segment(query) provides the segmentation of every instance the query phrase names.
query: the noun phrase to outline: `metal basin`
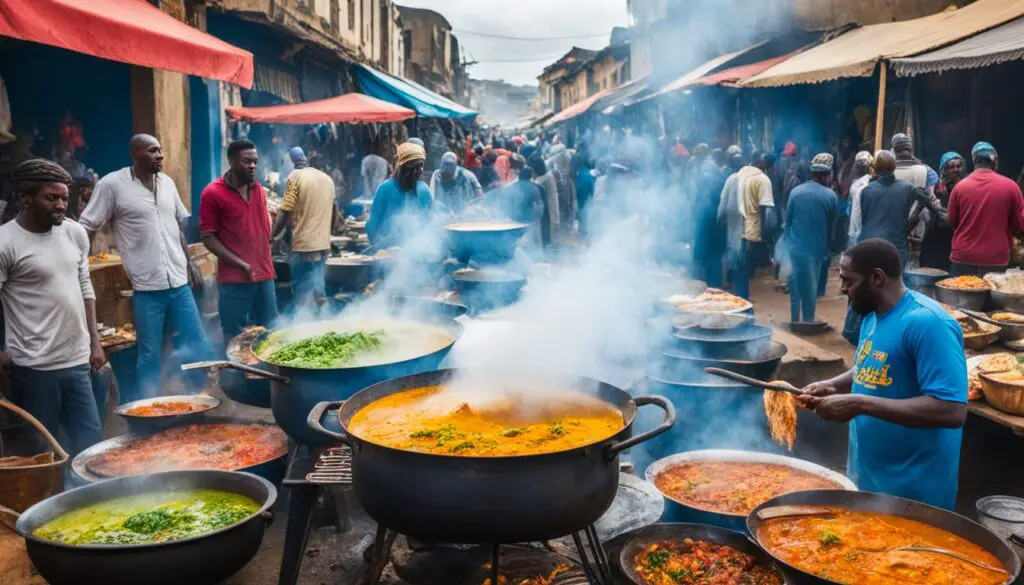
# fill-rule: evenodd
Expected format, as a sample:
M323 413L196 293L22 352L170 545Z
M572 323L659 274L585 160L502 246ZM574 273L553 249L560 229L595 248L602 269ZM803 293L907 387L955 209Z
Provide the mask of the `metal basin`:
M945 287L937 283L935 287L936 300L956 308L978 311L983 310L990 296L990 290L979 290L981 291L954 289Z
M452 254L461 262L465 263L472 259L482 262L495 264L507 262L513 258L517 244L526 232L528 225L514 222L463 222L451 224L445 228L451 246Z
M527 283L526 277L509 271L493 269L466 269L453 272L452 277L460 299L464 303L475 313L479 313L512 305L519 300L522 289Z
M348 432L348 425L355 413L379 399L409 389L445 384L458 370L441 370L386 381L362 390L347 401L318 404L309 415L309 426L334 441L352 446L354 491L365 510L378 524L405 535L424 540L438 542L498 544L549 540L577 532L598 520L611 505L618 489L619 453L669 430L676 419L670 402L657 397L634 397L610 384L578 378L572 388L596 396L620 409L626 425L615 435L585 446L553 453L499 457L474 456L468 457L411 452L378 445ZM650 403L661 410L661 422L639 435L631 436L638 409ZM321 424L327 412L334 409L344 433L326 431Z
M752 360L719 360L707 358L700 355L691 355L687 350L670 348L663 351L661 355L661 371L672 375L673 380L684 380L695 377L704 379L704 369L708 367L714 367L738 373L755 379L768 380L772 379L788 349L784 344L770 340L769 348Z
M992 290L990 293L991 304L993 308L1009 312L1024 313L1024 295L1004 292L997 290Z
M222 401L214 397L202 395L177 395L143 399L126 403L115 408L113 412L125 420L129 432L137 434L151 434L172 427L202 422L206 418L206 414L220 406ZM195 404L203 409L194 412L156 416L142 416L129 414L129 411L137 407L169 402Z
M850 479L843 475L816 464L791 457L762 452L722 449L710 449L682 453L669 456L650 465L645 472L645 480L655 485L656 478L665 471L679 464L697 461L727 461L781 465L812 474L839 484L843 489L856 491L857 487ZM662 493L666 500L666 507L662 522L689 522L707 524L742 532L746 531L747 515L730 514L701 509L684 503Z
M362 260L351 260L340 258L329 258L325 266L325 282L336 287L341 291L352 292L362 291L377 278L379 272L376 261L372 259Z
M676 331L673 336L673 341L676 348L689 354L716 360L750 360L770 349L773 332L770 328L754 324L726 330L708 330L696 328Z
M267 526L272 518L269 511L277 497L276 489L267 481L252 474L210 470L173 472L110 480L74 489L49 498L33 506L20 515L15 525L16 531L24 538L29 557L41 576L53 585L80 585L87 582L108 585L178 585L183 584L210 585L221 582L237 572L251 560L259 549ZM237 524L194 538L155 544L127 545L66 545L40 539L32 535L37 528L67 512L112 499L141 493L204 488L242 494L262 504L260 510Z

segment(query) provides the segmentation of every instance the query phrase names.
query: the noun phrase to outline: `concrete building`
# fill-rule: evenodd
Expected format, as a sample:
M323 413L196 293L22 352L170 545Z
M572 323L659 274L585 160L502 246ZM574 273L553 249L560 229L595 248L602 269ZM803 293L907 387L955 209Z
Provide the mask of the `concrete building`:
M435 92L463 104L467 104L469 100L468 76L462 58L457 37L452 32L452 26L444 16L432 10L397 6L404 31L406 77Z
M574 47L554 63L546 67L538 78L538 89L542 108L555 111L559 111L581 99L578 94L586 92L585 81L582 88L578 84L575 91L571 88L564 88L563 80L577 73L583 63L587 62L596 55L597 51ZM564 103L563 98L567 100L572 103ZM574 83L578 83L577 79Z
M556 112L563 110L599 92L615 88L632 79L630 43L624 29L616 29L612 35L612 43L599 51L594 51L575 47L556 62L546 67L538 78L540 100L543 106Z
M480 113L484 122L490 125L511 126L523 119L540 113L534 109L534 102L537 95L537 87L528 85L518 86L510 84L502 80L479 80L471 79L469 83L470 89L470 101L469 106Z

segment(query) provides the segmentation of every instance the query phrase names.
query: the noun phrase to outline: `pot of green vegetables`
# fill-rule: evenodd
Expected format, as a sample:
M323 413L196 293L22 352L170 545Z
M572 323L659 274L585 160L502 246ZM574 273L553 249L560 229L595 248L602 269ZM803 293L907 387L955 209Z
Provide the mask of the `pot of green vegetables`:
M53 585L100 583L104 585L179 585L211 585L225 580L246 565L256 555L272 517L270 511L278 495L274 486L262 478L246 473L212 470L189 470L113 479L77 488L43 500L17 516L14 528L25 540L28 555L43 578Z
M307 445L329 445L331 440L309 428L305 421L313 407L321 402L345 400L361 389L386 380L437 369L462 332L462 326L451 318L429 317L413 319L388 316L349 318L318 322L268 331L252 346L261 368L227 361L185 364L182 369L214 368L231 368L271 380L271 407L276 423L294 440Z

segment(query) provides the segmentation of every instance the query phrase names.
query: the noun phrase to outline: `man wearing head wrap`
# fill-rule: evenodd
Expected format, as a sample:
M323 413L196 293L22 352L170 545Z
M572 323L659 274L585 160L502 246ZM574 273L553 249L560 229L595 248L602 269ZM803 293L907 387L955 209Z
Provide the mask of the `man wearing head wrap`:
M439 169L432 174L430 186L435 202L443 206L450 212L454 214L460 214L470 202L483 197L483 190L477 178L471 173L458 165L458 159L455 153L447 152L442 156Z
M291 243L289 259L293 297L296 306L313 309L326 303L325 266L330 253L331 229L338 211L335 203L336 185L329 175L309 165L306 155L300 147L294 147L288 151L295 168L287 178L283 201L273 227L272 239L282 238L286 230L291 230Z
M1024 231L1024 199L1017 184L996 172L998 167L998 155L995 148L987 142L980 142L971 150L975 170L953 188L950 199L948 220L954 229L951 256L951 272L955 275L982 275L1003 270L1008 264L1011 256L1012 234Z
M838 196L829 188L833 172L833 155L826 153L816 155L811 163L812 180L794 189L787 204L784 239L786 257L791 271L789 285L791 300L791 322L811 323L815 321L815 311L823 265L827 266L835 233L839 210Z
M729 251L729 271L735 294L747 299L750 297L749 280L763 254L764 231L768 211L774 207L771 180L765 172L770 166L762 153L754 153L751 158L751 164L742 168L726 182L726 190L735 190L735 197L727 197L724 190L718 211L719 221L728 227L727 244ZM730 182L735 179L735 185L730 189Z
M939 202L934 195L934 189L938 182L938 175L933 169L916 158L914 152L913 138L906 134L900 133L893 136L891 143L892 151L896 158L896 165L895 176L897 180L908 182L916 188L923 189L931 200L933 206L938 206ZM918 242L924 235L924 226L920 224L919 217L925 207L921 205L912 205L910 219L912 237Z
M417 234L422 228L432 209L433 201L429 187L421 181L426 156L423 147L408 142L399 146L395 160L395 175L380 185L375 196L366 227L366 232L372 244L379 249L401 245L407 237Z
M921 221L926 227L921 247L920 264L923 267L940 269L949 272L951 268L952 241L954 233L953 227L947 221L933 215L927 210L921 214ZM940 160L939 171L940 179L935 189L935 195L943 206L948 208L953 188L962 180L966 164L963 157L954 152L947 152Z
M65 219L71 175L56 163L41 159L28 159L13 169L14 191L20 203L17 217L0 228L0 298L4 311L6 331L6 353L2 355L4 365L12 364L11 383L14 402L38 418L53 435L62 427L68 438L67 447L72 456L101 439L100 418L90 375L91 371L107 362L96 327L95 295L91 284L89 268L89 237L81 225ZM43 451L47 444L35 433L31 433L36 447Z
M850 219L848 231L849 245L853 245L858 239L862 224L861 197L863 190L869 183L871 179L870 169L873 159L871 153L866 151L859 151L854 159L853 175L854 179L850 187Z

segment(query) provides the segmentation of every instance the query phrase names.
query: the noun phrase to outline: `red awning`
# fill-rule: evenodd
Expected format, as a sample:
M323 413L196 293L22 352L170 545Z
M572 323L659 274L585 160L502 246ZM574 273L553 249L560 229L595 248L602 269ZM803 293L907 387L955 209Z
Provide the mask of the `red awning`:
M798 50L788 54L747 65L730 68L695 80L692 85L704 85L708 86L717 85L727 85L734 84L759 74L776 65L791 58L802 51Z
M359 93L350 93L332 98L310 102L268 107L229 107L225 109L230 118L250 122L306 124L358 122L365 123L396 122L412 118L417 115L413 110Z
M0 5L0 35L58 47L105 59L158 69L162 69L230 82L249 89L253 81L253 55L179 21L144 0L1 0Z

